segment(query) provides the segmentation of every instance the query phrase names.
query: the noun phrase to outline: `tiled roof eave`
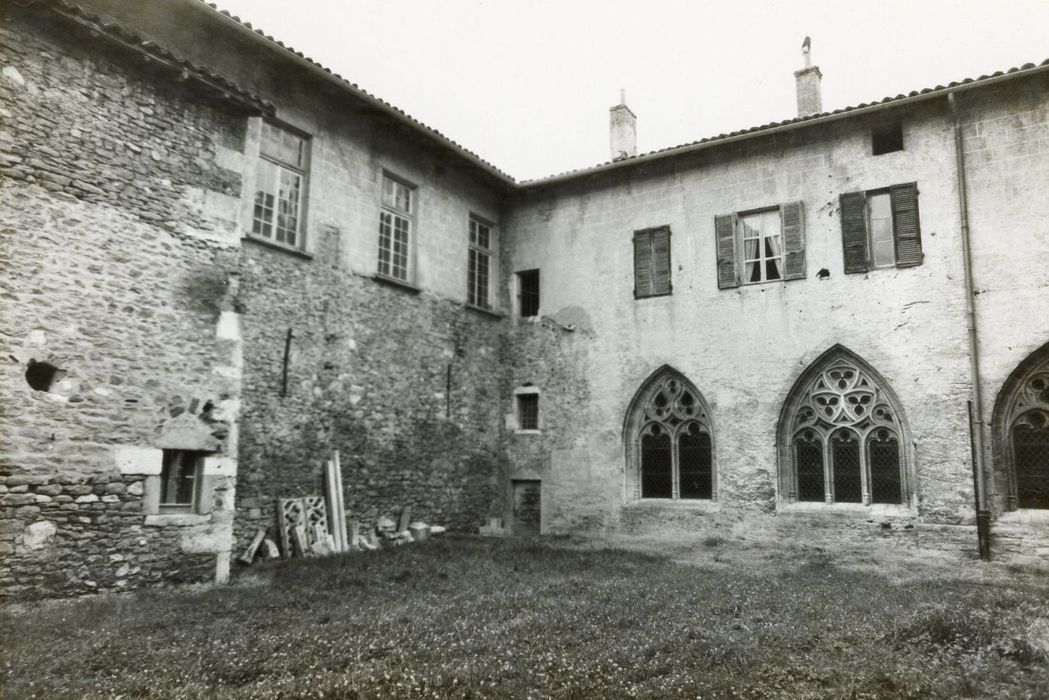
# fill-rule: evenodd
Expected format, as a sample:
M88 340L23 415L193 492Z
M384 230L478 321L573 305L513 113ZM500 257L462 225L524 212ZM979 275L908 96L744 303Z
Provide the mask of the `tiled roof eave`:
M575 170L519 183L519 189L534 189L668 158L675 157L711 148L778 133L830 123L836 121L943 97L949 94L983 87L1040 73L1049 72L1049 58L1037 65L1029 63L1019 67L976 78L968 78L960 81L886 98L876 102L865 103L823 113L776 122L703 139L695 142L669 147L627 158L603 163L587 168Z

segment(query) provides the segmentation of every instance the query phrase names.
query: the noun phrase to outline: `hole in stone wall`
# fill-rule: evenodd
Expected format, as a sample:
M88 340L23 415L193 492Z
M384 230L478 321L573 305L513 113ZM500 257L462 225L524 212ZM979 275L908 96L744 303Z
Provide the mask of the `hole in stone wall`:
M830 277L830 273L828 269L824 268L818 271L817 275L820 280L828 279Z
M38 362L31 359L28 364L25 374L26 381L33 390L40 391L49 392L54 384L64 376L65 372L57 367L47 362Z

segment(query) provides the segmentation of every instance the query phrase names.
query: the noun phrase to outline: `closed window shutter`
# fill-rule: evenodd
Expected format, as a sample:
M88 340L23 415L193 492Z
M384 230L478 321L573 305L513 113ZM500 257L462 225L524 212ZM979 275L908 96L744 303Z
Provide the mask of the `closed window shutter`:
M845 273L862 273L868 271L868 250L866 196L864 192L855 192L841 195L840 199Z
M897 266L902 267L916 266L922 264L923 256L921 243L918 210L918 193L916 182L890 187Z
M670 230L667 226L651 231L652 243L652 295L665 295L671 293L671 288Z
M737 271L736 239L735 234L734 215L715 216L718 285L720 289L737 287L739 283Z
M797 202L781 205L781 215L785 261L784 266L784 280L801 279L805 278L805 239L802 202Z
M636 299L653 295L652 282L652 259L651 232L636 232L634 236L634 256L635 286L634 293Z

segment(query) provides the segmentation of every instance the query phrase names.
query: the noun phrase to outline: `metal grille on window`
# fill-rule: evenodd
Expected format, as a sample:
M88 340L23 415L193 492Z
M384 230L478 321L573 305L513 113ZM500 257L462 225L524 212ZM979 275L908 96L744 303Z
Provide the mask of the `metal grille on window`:
M689 499L712 499L714 495L713 446L707 410L698 394L678 373L669 371L649 382L641 391L634 409L637 413L632 419L638 430L636 441L639 494L641 498Z
M539 398L538 394L517 394L518 424L518 429L523 430L538 430L539 426L538 415L538 402Z
M540 306L540 289L539 285L540 277L540 270L533 270L523 271L518 273L520 310L520 317L533 317L538 315Z
M902 504L906 502L905 474L900 436L900 423L886 390L857 363L843 357L834 359L811 380L795 404L790 423L792 471L790 475L791 499L801 501Z

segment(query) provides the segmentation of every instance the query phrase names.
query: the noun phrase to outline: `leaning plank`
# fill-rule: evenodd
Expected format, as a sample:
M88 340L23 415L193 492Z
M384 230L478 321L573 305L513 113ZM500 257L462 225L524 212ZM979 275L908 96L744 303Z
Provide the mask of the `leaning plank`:
M243 554L239 557L239 561L247 565L251 565L254 560L257 551L264 539L267 532L263 529L259 529L256 533L252 541Z
M336 523L342 545L342 551L348 550L347 541L346 514L344 500L344 490L340 457L337 448L333 454L333 469L335 477L338 510Z
M350 524L350 546L354 549L360 548L361 542L358 520L354 519Z
M328 505L329 529L333 537L335 544L335 551L343 551L339 539L338 516L338 496L336 490L336 483L334 469L334 464L332 460L328 460L325 464L325 473L326 489L328 497L327 504Z

